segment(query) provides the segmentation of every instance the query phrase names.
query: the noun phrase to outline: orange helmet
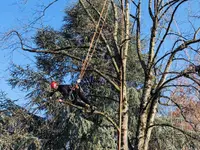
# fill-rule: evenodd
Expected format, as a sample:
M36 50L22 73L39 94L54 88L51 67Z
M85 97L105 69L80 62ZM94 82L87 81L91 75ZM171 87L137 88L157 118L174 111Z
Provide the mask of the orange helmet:
M52 81L50 85L52 89L55 89L58 84L57 82L53 81Z

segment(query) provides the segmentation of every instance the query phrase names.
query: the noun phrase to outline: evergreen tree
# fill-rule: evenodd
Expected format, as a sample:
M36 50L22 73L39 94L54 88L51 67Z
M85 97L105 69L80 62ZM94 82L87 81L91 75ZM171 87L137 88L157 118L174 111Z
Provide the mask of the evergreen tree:
M0 143L0 149L40 149L41 147L41 141L39 137L35 135L38 129L41 125L41 124L45 124L45 120L42 118L38 116L34 115L30 113L25 109L17 105L13 101L8 98L7 98L5 93L1 91L0 94L0 133L1 131L0 138L1 138Z

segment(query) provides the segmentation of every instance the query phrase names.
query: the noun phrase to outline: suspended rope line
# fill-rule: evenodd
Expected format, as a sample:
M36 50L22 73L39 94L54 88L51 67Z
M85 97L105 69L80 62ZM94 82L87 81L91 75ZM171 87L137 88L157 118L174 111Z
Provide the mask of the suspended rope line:
M103 26L104 28L105 21L107 17L108 12L108 8L107 10L104 18L105 20L103 22L98 34L98 36L94 46L93 49L92 53L88 56L91 56L89 57L87 62L86 63L86 64L85 68L84 73L86 69L87 68L92 57L96 49L96 47L98 43L100 36L102 32ZM109 6L108 7L109 9Z
M105 10L106 6L108 0L105 0L104 3L102 10L100 14L100 16L97 24L96 27L95 31L91 40L91 41L86 57L82 65L79 77L78 81L79 80L81 80L82 79L89 64L89 61L91 60L93 53L94 55L95 49L97 44L101 33L106 19L108 11L108 8L106 13L104 19L105 20L103 20L101 28L99 30L100 23L102 19L103 14ZM96 41L95 45L94 44L95 40L95 37L97 41ZM92 51L92 47L93 47L93 49ZM94 45L94 46L95 47L92 46Z

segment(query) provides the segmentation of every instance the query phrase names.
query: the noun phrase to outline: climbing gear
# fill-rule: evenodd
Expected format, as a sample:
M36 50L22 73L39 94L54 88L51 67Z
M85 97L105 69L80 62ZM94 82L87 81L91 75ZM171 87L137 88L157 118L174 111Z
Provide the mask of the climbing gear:
M78 85L81 81L81 79L78 79L77 82Z

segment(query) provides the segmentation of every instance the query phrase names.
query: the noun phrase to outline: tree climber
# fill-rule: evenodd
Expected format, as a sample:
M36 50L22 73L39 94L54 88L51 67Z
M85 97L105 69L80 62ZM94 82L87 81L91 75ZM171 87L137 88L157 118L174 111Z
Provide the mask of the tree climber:
M90 104L90 103L85 97L83 93L83 90L77 85L79 84L73 85L75 86L67 85L59 85L57 82L53 81L52 81L50 85L52 90L55 90L49 95L52 96L55 92L59 91L62 95L63 97L58 100L60 102L64 102L62 101L68 99L72 100L72 103L78 106L84 107L86 108L90 108L93 113L95 109L95 107ZM79 97L83 102L78 101L77 98Z

